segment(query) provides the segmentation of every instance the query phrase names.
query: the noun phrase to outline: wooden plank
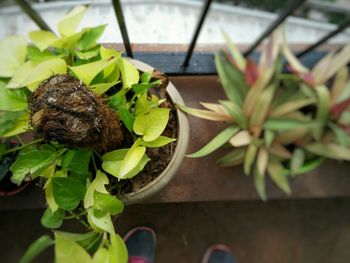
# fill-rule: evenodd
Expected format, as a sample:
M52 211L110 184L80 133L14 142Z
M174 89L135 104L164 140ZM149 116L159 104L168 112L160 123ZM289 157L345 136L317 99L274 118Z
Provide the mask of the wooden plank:
M217 152L207 157L196 159L185 158L182 165L174 179L158 194L148 201L153 203L166 202L185 202L208 201L239 200L255 200L259 199L255 191L252 178L245 176L240 167L232 168L220 168L216 166L215 161L221 153ZM269 181L267 182L268 195L270 199L282 199L289 198L293 199L306 198L310 199L316 198L346 197L350 196L350 177L348 173L350 169L350 162L341 163L333 161L328 161L314 171L308 174L299 176L292 180L291 184L293 192L292 196L287 196L277 188ZM199 107L199 101L214 102L225 97L216 75L203 77L172 77L171 80L179 90L188 106ZM44 197L39 188L34 185L19 195L12 197L0 197L0 211L9 210L43 208L45 205ZM188 153L192 153L200 148L204 145L219 131L225 127L223 124L206 121L193 117L189 117L191 129L190 143L188 147Z

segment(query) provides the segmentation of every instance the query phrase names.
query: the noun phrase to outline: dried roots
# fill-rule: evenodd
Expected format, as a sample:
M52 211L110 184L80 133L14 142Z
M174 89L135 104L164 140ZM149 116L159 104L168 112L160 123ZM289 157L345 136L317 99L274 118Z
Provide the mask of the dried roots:
M42 137L49 141L56 141L69 147L93 148L99 151L104 151L117 148L122 143L123 137L122 126L115 113L105 104L101 98L97 96L79 80L69 75L56 75L41 84L33 94L30 100L31 124Z

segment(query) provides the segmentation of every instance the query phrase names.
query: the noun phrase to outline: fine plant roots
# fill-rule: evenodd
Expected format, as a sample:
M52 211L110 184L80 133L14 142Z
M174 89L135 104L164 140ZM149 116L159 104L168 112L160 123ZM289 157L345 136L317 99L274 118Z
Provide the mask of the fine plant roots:
M33 94L30 100L29 105L31 113L31 124L44 139L48 141L55 141L71 148L77 147L86 148L92 148L101 152L117 148L123 142L123 128L115 113L105 104L101 98L97 96L83 83L74 77L67 75L55 75L41 84Z

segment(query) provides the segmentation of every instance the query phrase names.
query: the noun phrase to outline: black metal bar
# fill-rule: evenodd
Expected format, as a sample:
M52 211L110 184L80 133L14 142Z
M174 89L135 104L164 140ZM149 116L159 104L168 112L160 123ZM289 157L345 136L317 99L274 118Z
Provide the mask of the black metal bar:
M201 11L200 17L198 22L193 36L189 47L187 51L185 59L182 65L183 67L187 67L188 66L192 56L198 37L204 22L207 14L209 10L212 0L206 0L203 7Z
M123 12L120 1L118 0L113 0L113 3L114 9L119 26L122 36L124 45L126 52L129 57L133 58L133 53L131 47L127 30L124 17Z
M283 11L280 15L264 32L244 54L246 57L250 55L260 44L263 40L273 32L280 24L284 22L286 18L292 14L295 10L303 4L306 0L294 0L287 9Z
M350 19L349 19L345 21L345 22L338 26L338 28L331 32L327 35L322 38L314 44L297 54L297 57L301 57L307 54L320 46L333 37L342 32L348 27L350 26Z
M22 10L35 22L40 29L49 31L53 32L50 28L42 18L31 6L26 0L15 0L16 4L19 5Z

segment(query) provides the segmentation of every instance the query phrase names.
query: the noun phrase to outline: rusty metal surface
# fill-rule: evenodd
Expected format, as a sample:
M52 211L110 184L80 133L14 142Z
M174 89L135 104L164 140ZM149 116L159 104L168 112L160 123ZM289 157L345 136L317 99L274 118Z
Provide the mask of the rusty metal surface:
M220 168L214 163L220 154L217 152L207 157L196 159L185 158L182 165L174 179L165 187L163 191L147 201L156 203L163 202L184 202L207 201L240 200L257 200L259 199L255 191L252 178L245 176L242 171L241 167L227 168ZM294 193L290 196L286 195L273 185L271 181L267 181L267 190L269 199L284 199L289 198L293 199L306 198L310 199L315 198L345 197L350 195L350 162L342 162L328 161L312 172L308 174L299 176L291 181L291 186ZM214 102L218 99L223 99L224 95L216 76L205 77L173 77L171 80L179 90L183 97L187 106L199 107L199 101ZM203 146L219 131L224 128L223 124L207 121L192 117L189 117L191 129L190 143L187 152L191 153L197 150ZM44 198L37 187L34 185L22 193L13 197L0 197L0 210L25 209L43 208L45 204Z

